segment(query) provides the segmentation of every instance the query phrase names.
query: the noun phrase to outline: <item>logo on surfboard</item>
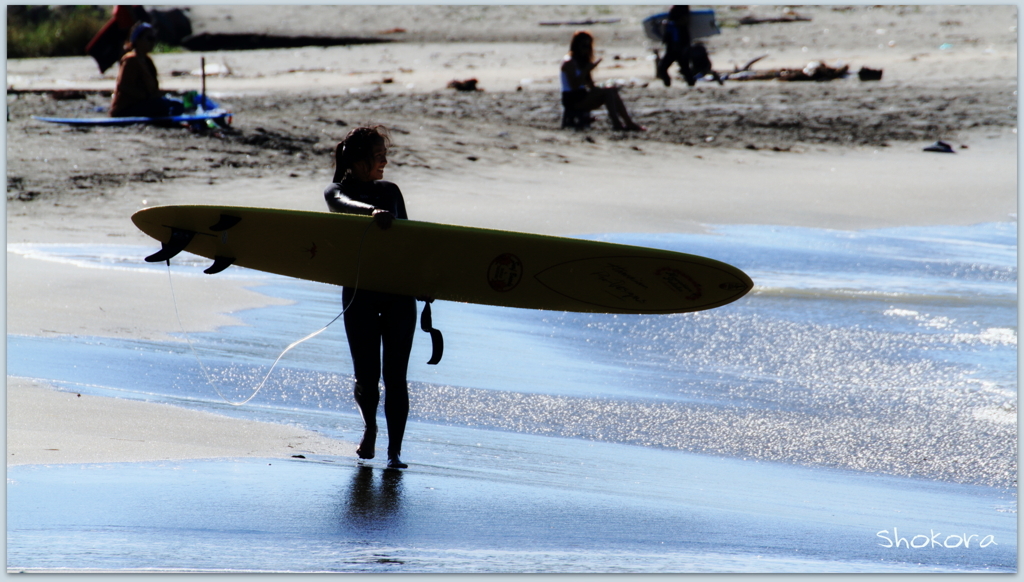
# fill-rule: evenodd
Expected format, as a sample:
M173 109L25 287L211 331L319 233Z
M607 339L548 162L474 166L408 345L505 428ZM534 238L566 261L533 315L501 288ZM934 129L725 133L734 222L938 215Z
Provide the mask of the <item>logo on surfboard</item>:
M515 255L508 253L503 253L494 259L491 263L488 269L488 282L491 288L499 292L505 292L510 291L516 287L522 278L523 272L523 268L522 261Z
M672 267L664 267L655 271L655 275L658 277L673 290L683 295L685 300L690 301L694 301L698 299L702 296L702 290L700 284L687 274L680 270Z

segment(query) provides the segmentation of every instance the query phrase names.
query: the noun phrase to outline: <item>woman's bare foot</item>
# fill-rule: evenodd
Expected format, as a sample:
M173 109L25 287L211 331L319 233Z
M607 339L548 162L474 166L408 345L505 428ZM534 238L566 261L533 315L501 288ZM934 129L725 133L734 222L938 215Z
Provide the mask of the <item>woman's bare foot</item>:
M375 455L375 442L377 434L377 427L368 427L364 429L363 436L356 451L358 457L362 459L372 459Z

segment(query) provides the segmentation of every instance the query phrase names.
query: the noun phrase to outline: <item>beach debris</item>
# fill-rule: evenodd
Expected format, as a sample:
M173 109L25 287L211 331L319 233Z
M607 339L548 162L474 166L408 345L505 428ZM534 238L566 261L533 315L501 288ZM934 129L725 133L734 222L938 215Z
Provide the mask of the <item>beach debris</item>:
M804 22L813 20L809 17L800 15L793 11L789 11L780 16L762 17L751 15L739 18L737 22L740 25L754 25L770 23Z
M340 127L349 126L348 122L341 119L335 119L327 118L322 116L318 116L316 120L322 123L333 124Z
M800 72L796 74L788 72L782 76L782 80L795 81L813 81L830 80L845 77L849 70L849 65L844 65L835 67L831 67L819 61L811 61Z
M447 88L450 88L465 92L479 91L483 90L477 87L478 80L474 78L463 80L453 80L448 83Z
M849 72L849 65L842 65L830 66L820 61L810 61L802 69L783 68L760 71L748 70L742 70L722 75L723 79L743 81L762 80L801 81L828 81L846 77Z
M769 56L767 53L762 55L755 57L746 62L741 68L736 68L734 72L747 71L752 67L752 65L765 58Z
M397 27L391 29L380 31L379 34L399 34L407 32L405 28Z
M879 69L878 70L865 67L861 67L861 68L858 72L858 78L862 81L879 81L882 77L883 71Z
M9 85L6 90L7 94L16 96L24 94L47 95L54 100L71 100L84 99L89 95L97 95L103 97L111 97L112 91L108 89L17 89Z
M50 98L58 101L71 100L83 100L87 97L85 92L77 90L54 90L49 93Z
M205 63L201 67L189 71L181 70L172 70L169 74L173 77L193 76L197 77L208 76L229 76L233 73L227 64Z
M621 18L608 18L606 19L589 19L560 21L543 21L538 24L541 26L586 26L600 24L614 24L620 22Z
M607 88L617 88L621 89L626 88L645 88L649 86L649 81L635 77L627 79L623 78L615 78L602 81L596 84L600 87Z
M201 32L182 39L181 46L190 51L196 52L240 50L279 49L284 48L321 47L344 46L393 42L389 40L369 37L333 36L308 36L304 35L288 36L254 33L219 33Z
M922 149L924 151L942 153L955 153L955 152L951 145L946 142L940 140Z
M227 76L231 75L231 68L225 64L209 63L205 63L202 67L191 71L189 75L196 76L203 76L204 74L207 76Z

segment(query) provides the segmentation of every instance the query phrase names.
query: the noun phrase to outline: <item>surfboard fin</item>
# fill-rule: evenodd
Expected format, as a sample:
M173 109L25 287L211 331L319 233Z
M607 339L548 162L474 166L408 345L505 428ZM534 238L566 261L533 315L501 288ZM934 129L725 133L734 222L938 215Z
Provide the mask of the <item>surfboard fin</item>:
M432 344L432 352L431 357L427 363L429 365L435 365L439 363L443 354L443 338L442 333L438 330L433 328L430 306L431 300L427 300L421 314L420 324L423 331L430 333Z
M209 274L216 274L228 268L235 261L235 257L228 257L217 255L215 258L214 262L211 266L204 270L204 273Z
M216 232L227 230L239 223L241 221L241 217L225 214L221 214L217 223L209 227L209 230Z
M189 244L196 233L192 231L171 227L171 237L169 241L162 244L161 250L145 258L145 262L159 262L168 261L182 251Z

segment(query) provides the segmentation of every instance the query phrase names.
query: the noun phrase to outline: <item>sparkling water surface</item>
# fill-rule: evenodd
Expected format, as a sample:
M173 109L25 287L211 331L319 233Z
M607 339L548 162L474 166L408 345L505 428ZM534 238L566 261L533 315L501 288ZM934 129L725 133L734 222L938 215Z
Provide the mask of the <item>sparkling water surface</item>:
M403 457L413 466L398 479L405 536L384 525L372 544L348 530L362 494L383 495L395 478L347 459L251 462L214 461L9 469L9 566L28 568L125 568L314 571L631 571L1010 571L1015 570L1017 322L1016 222L961 227L911 227L850 232L791 227L721 226L704 235L621 234L584 237L703 255L736 265L753 278L755 290L734 304L695 314L635 316L534 311L442 302L433 303L434 325L445 333L445 359L429 367L430 338L418 331L410 369L412 413ZM70 391L163 402L240 417L291 424L355 442L360 426L351 397L351 366L341 321L286 354L256 397L243 407L228 406L217 392L237 402L250 397L285 346L329 323L340 311L340 289L233 267L218 275L252 280L257 290L295 303L237 313L245 325L183 336L188 342L127 341L101 338L8 336L8 374L46 379ZM237 475L250 495L297 503L307 514L332 515L330 539L307 561L288 557L290 545L239 516L241 532L219 531L209 542L235 547L203 561L172 551L166 561L142 559L146 544L164 546L177 526L155 526L151 542L103 558L86 551L46 556L30 549L68 525L36 524L18 506L38 492L58 487L73 475L95 475L91 487L117 486L127 498L167 483L165 472L192 475L189 487L166 494L182 503L193 493L224 501L215 483L226 473ZM91 268L168 271L141 261L152 249L118 246L9 245L7 251ZM877 531L926 533L953 528L996 537L986 548L885 549ZM184 254L172 261L167 297L139 298L190 320L189 297L170 293L175 278L203 276L207 260ZM460 498L483 518L508 521L488 538L470 516L437 521ZM279 497L261 489L265 467L285 467L275 478L316 491ZM909 513L900 508L904 495L924 487L937 497ZM792 525L778 529L778 509L797 502L820 508L820 513L787 513ZM113 543L88 527L67 544ZM437 541L446 526L479 532ZM318 534L299 528L294 544L306 544ZM437 508L421 491L446 490ZM584 468L552 470L552 457ZM530 509L506 504L508 499L531 499ZM383 546L396 551L377 561L372 553ZM849 495L868 478L874 489ZM804 501L782 501L783 488ZM232 546L234 534L254 545ZM348 482L361 492L345 497Z

